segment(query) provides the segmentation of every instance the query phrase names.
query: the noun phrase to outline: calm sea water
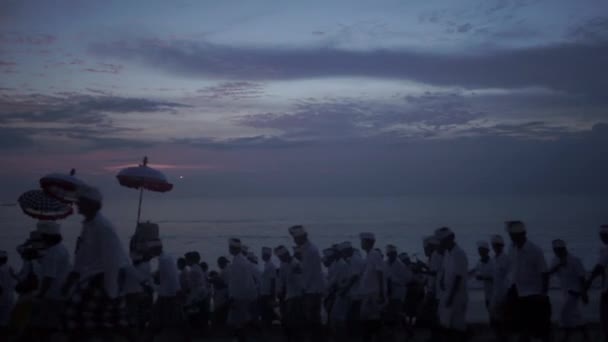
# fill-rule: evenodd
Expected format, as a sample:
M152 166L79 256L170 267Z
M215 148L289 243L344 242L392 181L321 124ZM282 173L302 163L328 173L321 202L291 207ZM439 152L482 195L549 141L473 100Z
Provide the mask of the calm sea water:
M230 198L220 199L198 198L172 198L170 194L145 193L142 218L159 223L166 249L175 256L190 250L198 250L213 268L218 256L227 254L227 238L239 237L258 254L261 246L292 245L286 229L291 225L302 224L308 228L311 238L322 249L333 243L350 240L357 245L358 232L371 231L376 234L378 246L383 247L389 242L412 255L422 255L421 239L439 226L446 225L452 227L459 243L469 253L469 263L473 266L477 259L475 244L478 239L488 239L491 234L504 233L503 222L510 219L522 219L528 224L530 238L542 247L550 261L552 239L561 238L567 241L572 252L582 258L586 267L590 269L597 259L599 248L597 233L599 225L608 222L608 197L449 196L331 198L304 197L300 198ZM15 248L35 226L36 221L22 214L18 207L0 207L0 249L9 250L12 266L19 267ZM137 195L134 191L132 199L106 200L104 211L115 225L125 245L135 228ZM73 216L61 222L66 244L72 249L80 229L80 216ZM475 303L469 315L472 321L485 319L481 291L476 291L471 298ZM598 316L594 305L590 305L585 310L590 318ZM555 295L557 304L560 296Z

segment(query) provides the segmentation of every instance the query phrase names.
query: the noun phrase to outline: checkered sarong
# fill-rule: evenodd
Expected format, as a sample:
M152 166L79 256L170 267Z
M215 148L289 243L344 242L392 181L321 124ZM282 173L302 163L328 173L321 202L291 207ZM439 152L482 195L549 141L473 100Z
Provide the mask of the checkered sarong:
M109 330L125 328L129 328L129 322L125 297L110 298L107 294L103 286L95 277L79 284L67 302L64 314L64 322L66 330Z

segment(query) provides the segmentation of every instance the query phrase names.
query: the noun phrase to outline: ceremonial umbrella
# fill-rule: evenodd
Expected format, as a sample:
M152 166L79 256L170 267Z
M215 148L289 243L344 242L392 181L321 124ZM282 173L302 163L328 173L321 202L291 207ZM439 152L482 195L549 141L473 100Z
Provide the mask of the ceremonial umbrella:
M75 169L72 169L69 174L53 173L46 175L40 179L40 186L49 195L65 203L73 203L77 201L77 190L83 186L84 182L75 177Z
M60 201L48 195L42 190L31 190L22 194L18 199L18 203L25 214L33 218L41 220L57 220L66 218L74 212L71 206Z
M125 168L118 173L117 178L120 184L123 186L140 190L137 220L138 225L140 221L142 199L143 201L143 191L144 189L156 192L168 192L173 188L173 184L168 182L164 174L157 170L147 166L148 158L144 156L143 163L138 166Z

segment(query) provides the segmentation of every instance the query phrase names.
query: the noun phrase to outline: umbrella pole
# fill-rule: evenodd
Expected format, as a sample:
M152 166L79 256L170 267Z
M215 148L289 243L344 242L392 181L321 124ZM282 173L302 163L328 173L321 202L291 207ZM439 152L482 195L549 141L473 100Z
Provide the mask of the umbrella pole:
M143 195L143 187L140 188L139 201L138 209L137 220L137 226L140 222L141 206L142 205Z

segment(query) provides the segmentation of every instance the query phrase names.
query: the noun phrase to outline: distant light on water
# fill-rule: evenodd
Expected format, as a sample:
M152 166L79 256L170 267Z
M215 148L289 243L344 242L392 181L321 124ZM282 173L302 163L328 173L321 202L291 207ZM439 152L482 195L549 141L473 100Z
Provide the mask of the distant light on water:
M183 176L179 176L179 179L183 179L185 177Z

